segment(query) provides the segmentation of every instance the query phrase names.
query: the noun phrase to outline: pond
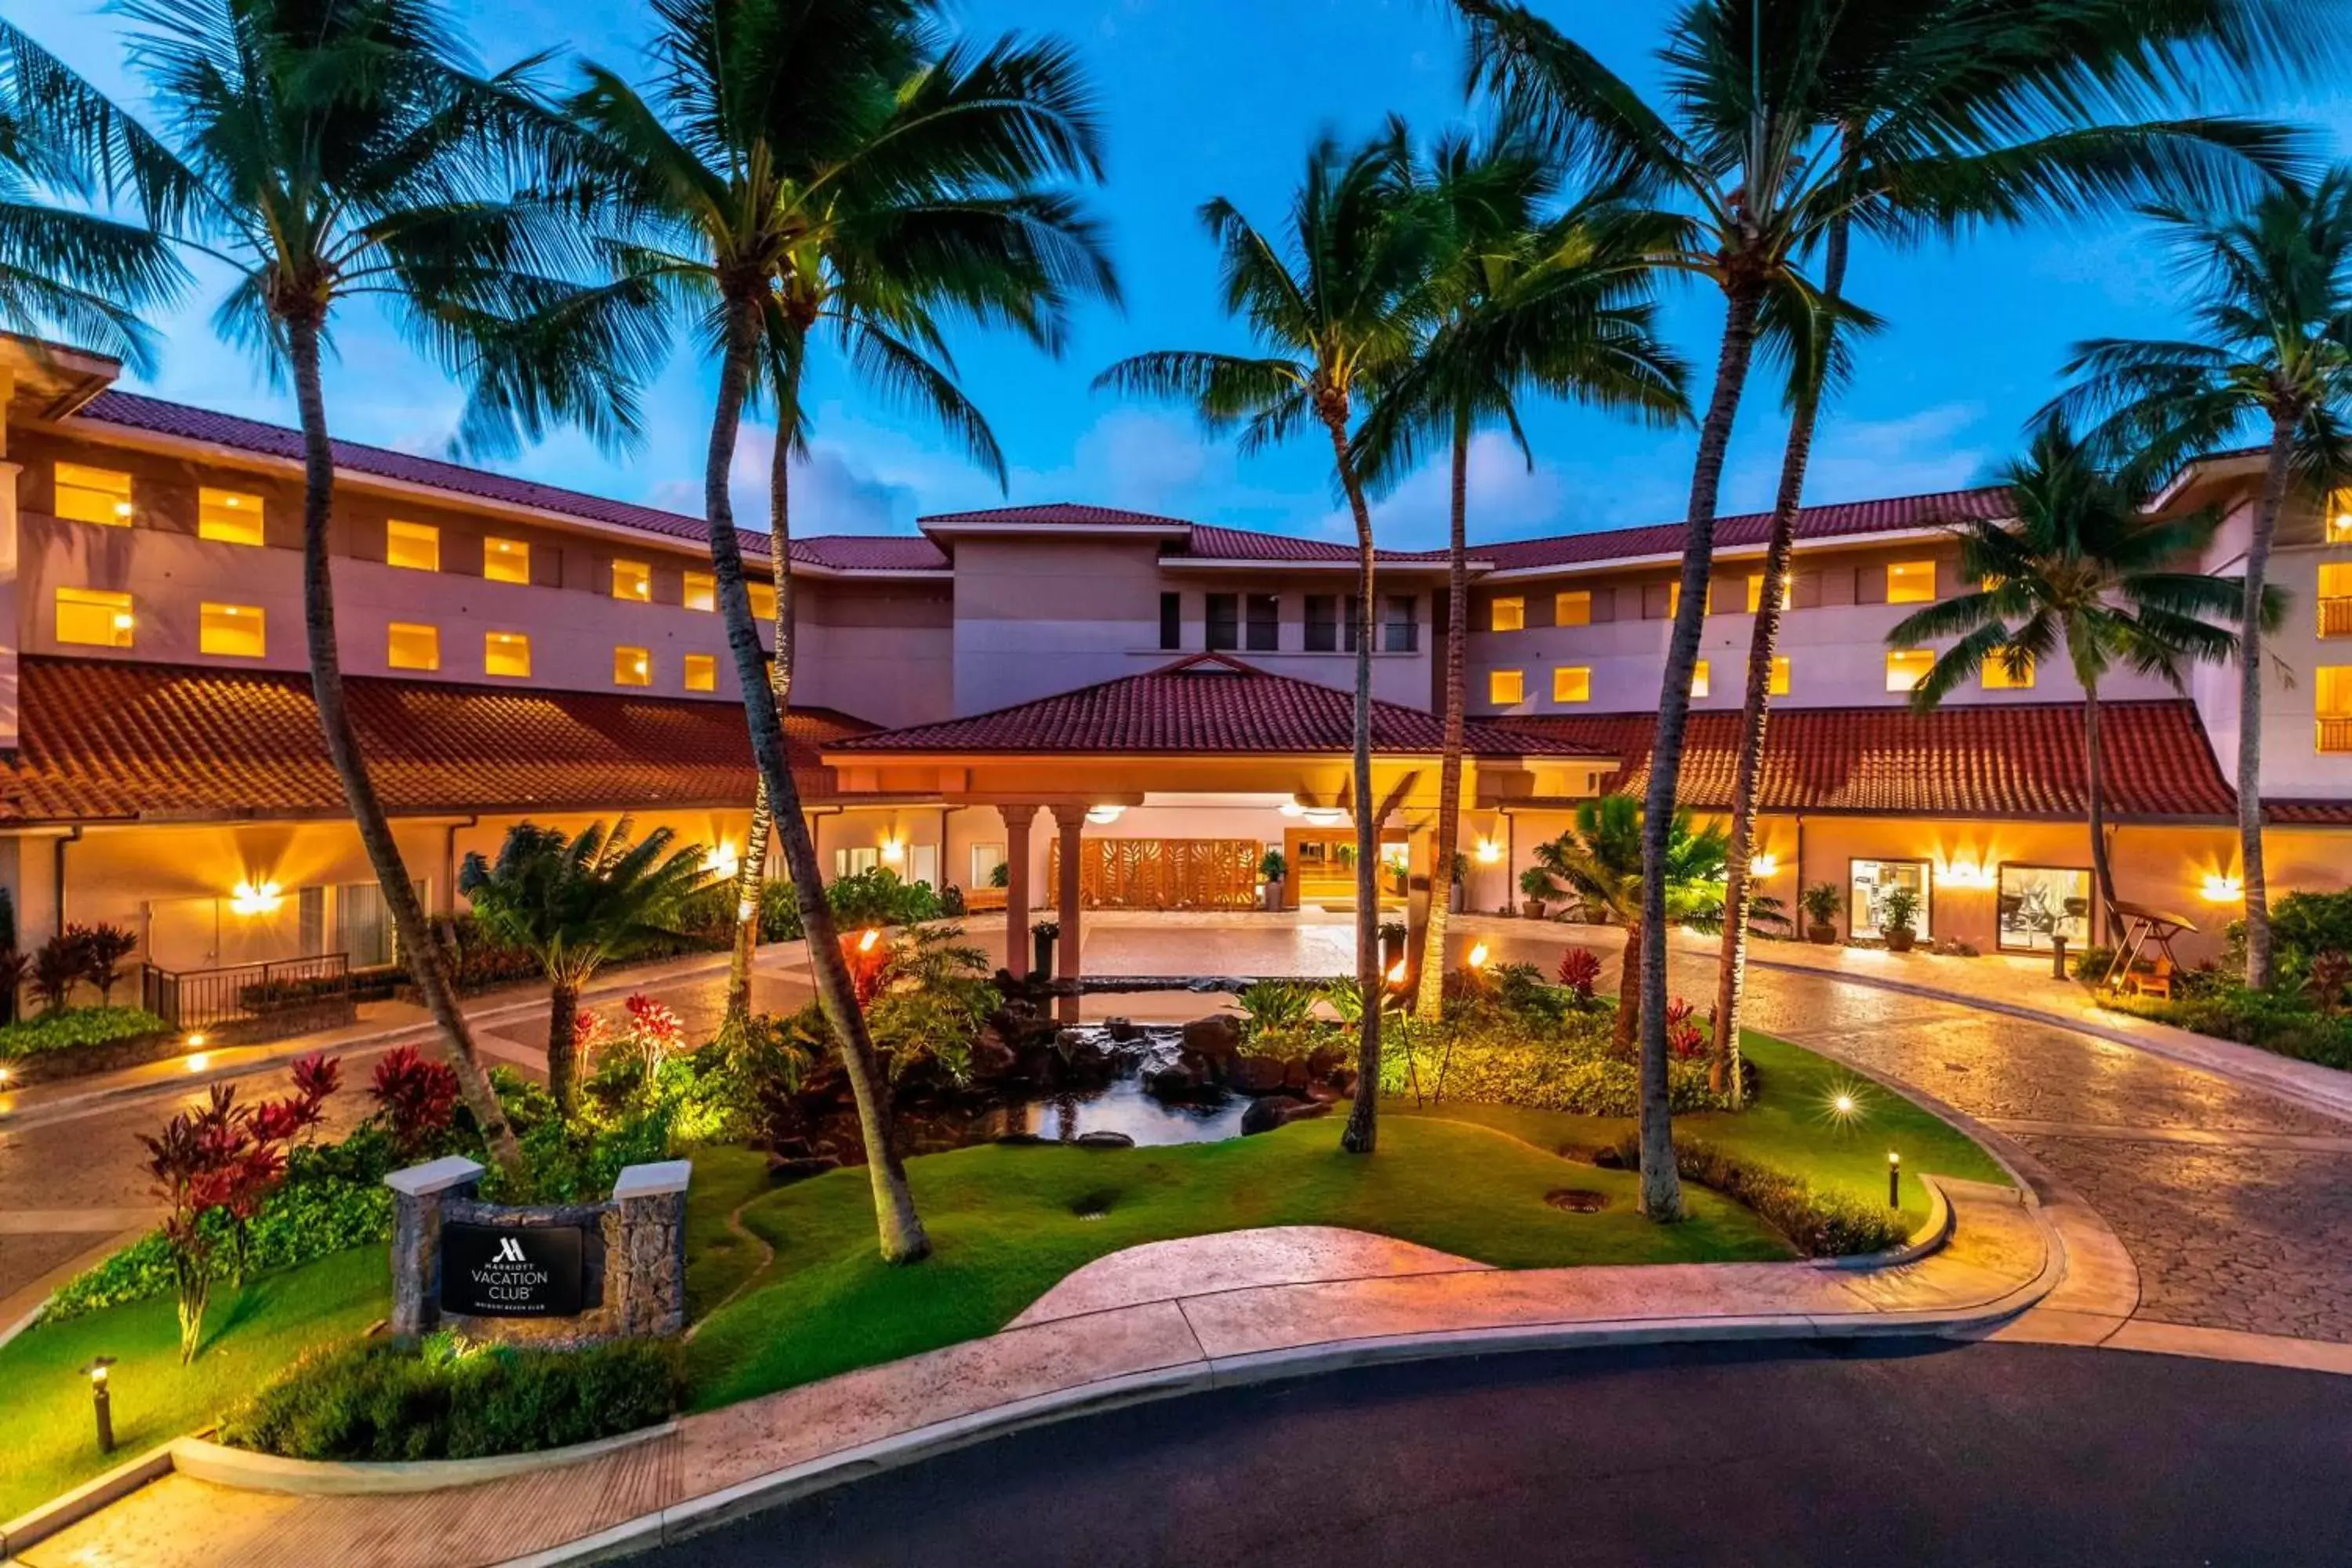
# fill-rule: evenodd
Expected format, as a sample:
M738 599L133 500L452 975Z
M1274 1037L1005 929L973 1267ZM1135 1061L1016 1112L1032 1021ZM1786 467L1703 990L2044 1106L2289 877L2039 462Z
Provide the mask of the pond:
M1068 1142L1086 1132L1106 1131L1125 1134L1140 1147L1221 1141L1240 1135L1243 1118L1252 1100L1236 1093L1212 1106L1161 1101L1145 1090L1139 1076L1130 1069L1101 1089L1083 1094L1066 1094L1004 1108L1004 1132L1029 1132L1050 1141Z

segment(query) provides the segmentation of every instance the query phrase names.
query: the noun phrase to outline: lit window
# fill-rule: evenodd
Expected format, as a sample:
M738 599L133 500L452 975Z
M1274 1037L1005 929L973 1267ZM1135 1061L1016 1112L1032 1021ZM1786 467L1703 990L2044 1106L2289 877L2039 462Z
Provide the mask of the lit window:
M129 594L90 589L58 587L55 595L56 637L58 642L127 648L132 647L134 621L131 597Z
M612 564L611 592L613 598L638 602L651 602L651 571L648 563L616 559Z
M59 461L55 467L55 515L61 519L118 526L130 526L133 517L131 476L123 473Z
M490 677L528 678L531 672L530 641L527 634L489 631L485 637L485 673Z
M1890 650L1885 657L1885 688L1886 691L1907 693L1915 689L1924 681L1934 666L1936 656L1931 649Z
M1589 590L1559 592L1555 596L1555 624L1561 626L1579 626L1591 625L1591 619L1592 596Z
M2326 638L2352 637L2352 563L2326 563L2318 566L2316 629L2319 637Z
M2315 672L2315 705L2318 734L2317 750L2325 753L2352 753L2352 666L2318 667Z
M688 570L683 575L683 606L690 610L712 612L716 610L716 595L715 577L710 574Z
M704 692L716 691L716 656L709 654L687 654L683 660L683 676L685 690Z
M498 537L487 537L484 542L484 578L495 582L527 584L530 582L530 547L527 542Z
M264 544L264 509L261 498L254 494L202 488L199 491L199 536L203 539L245 545Z
M1710 695L1710 679L1709 662L1701 658L1695 664L1690 694L1693 699L1705 699Z
M386 563L395 567L430 572L439 571L439 533L436 526L394 520L387 523Z
M614 680L616 685L640 687L650 685L650 661L648 649L634 647L616 647L614 651Z
M1515 669L1497 669L1489 673L1489 700L1492 704L1501 706L1516 705L1525 700L1525 672Z
M2326 538L2329 542L2352 542L2352 491L2337 490L2329 497Z
M1980 671L1980 685L1986 690L2032 689L2034 686L2036 673L2032 661L2029 658L2016 673L2012 674L2003 655L1998 652L1985 659Z
M1790 658L1787 656L1776 656L1772 658L1769 679L1769 693L1773 696L1787 696L1790 689Z
M747 584L748 594L755 618L773 622L777 617L778 608L777 591L772 584L754 582Z
M1760 613L1766 579L1766 574L1750 574L1747 580L1746 611L1751 615ZM1783 612L1792 607L1795 581L1793 574L1784 574L1781 586L1780 602Z
M1591 679L1590 668L1585 667L1559 667L1553 670L1552 689L1553 701L1562 703L1583 703L1591 700Z
M1526 622L1526 601L1520 596L1497 597L1492 602L1490 629L1496 632L1517 631L1525 628Z
M434 671L441 668L438 626L425 624L392 623L388 628L387 661L390 668L399 669Z
M264 612L260 607L205 602L200 605L200 652L209 655L246 658L263 658L266 651L266 624Z
M1891 563L1887 567L1887 586L1886 602L1894 605L1934 602L1936 595L1936 563L1932 560Z

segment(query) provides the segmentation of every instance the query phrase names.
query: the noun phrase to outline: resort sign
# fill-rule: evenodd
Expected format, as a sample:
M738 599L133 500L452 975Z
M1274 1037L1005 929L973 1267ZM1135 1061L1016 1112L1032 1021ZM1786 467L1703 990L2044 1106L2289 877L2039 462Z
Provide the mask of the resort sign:
M583 1235L572 1226L515 1226L451 1222L443 1225L439 1305L444 1313L493 1317L576 1317L583 1310Z

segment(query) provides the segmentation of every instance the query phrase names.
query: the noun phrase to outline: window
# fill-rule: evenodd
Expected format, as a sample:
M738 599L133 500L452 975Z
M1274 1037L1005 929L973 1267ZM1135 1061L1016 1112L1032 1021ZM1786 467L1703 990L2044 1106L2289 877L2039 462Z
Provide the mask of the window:
M387 522L386 563L395 567L430 572L439 571L439 531L436 526L393 520Z
M320 956L327 953L326 916L328 888L322 885L302 887L296 889L298 945L299 953L304 957Z
M1766 579L1766 574L1750 574L1747 580L1746 610L1751 615L1760 613ZM1793 574L1786 574L1782 579L1780 598L1783 612L1793 606L1795 578Z
M874 847L837 848L835 852L835 878L850 877L877 869L880 864L879 850Z
M266 623L264 612L260 607L205 602L200 604L200 652L225 657L260 658L266 654Z
M1890 563L1886 569L1886 603L1894 605L1934 602L1937 596L1936 585L1937 576L1935 561L1929 560Z
M1228 593L1205 595L1206 613L1205 647L1211 650L1230 650L1239 647L1239 595Z
M1523 671L1516 669L1497 669L1489 672L1489 702L1497 706L1515 706L1525 700L1525 677Z
M750 582L745 585L755 619L775 621L778 617L778 595L776 587L771 583Z
M1934 666L1936 656L1932 650L1921 649L1890 650L1885 657L1885 689L1890 692L1909 693L1924 681Z
M2318 567L2317 635L2322 637L2352 637L2352 563L2326 563Z
M704 612L716 612L716 594L715 576L711 574L688 570L682 574L682 605L687 609Z
M391 668L436 672L441 667L438 626L425 624L391 623L388 627L387 663Z
M643 603L651 602L651 568L646 563L616 559L612 563L611 596L616 599Z
M61 519L117 526L130 526L133 518L131 476L123 473L60 461L55 467L55 515Z
M334 908L335 950L345 954L351 966L375 966L393 963L393 926L380 886L374 883L344 885L335 889Z
M1181 592L1161 592L1159 600L1159 647L1163 650L1178 650L1182 645L1181 606L1182 599Z
M1335 652L1339 647L1339 616L1338 597L1330 595L1308 595L1305 601L1305 648L1310 652Z
M60 586L55 593L56 637L58 642L127 648L132 647L134 618L130 594Z
M1768 684L1769 694L1774 696L1787 696L1790 689L1790 658L1787 656L1774 656L1771 662Z
M2035 685L2036 674L2034 665L2030 658L2013 674L2002 653L1996 652L1986 659L1980 668L1980 687L1986 690L2032 689Z
M1580 626L1591 624L1592 595L1588 589L1556 593L1554 605L1555 625L1562 626Z
M257 547L264 543L264 509L261 498L253 494L203 488L199 491L199 535L202 539Z
M1552 698L1556 703L1582 703L1591 701L1591 671L1588 667L1561 667L1554 668L1552 681Z
M716 690L716 656L709 654L688 654L683 658L682 668L684 689L688 691L709 692Z
M531 674L530 641L527 634L489 631L485 637L485 674L495 677L526 679Z
M1384 636L1381 647L1384 651L1410 653L1417 650L1416 601L1410 595L1390 595L1385 600Z
M2322 753L2336 754L2352 753L2352 666L2319 667L2315 671L2315 707L2318 731L2317 748ZM128 646L128 634L125 630L121 645ZM60 603L60 623L62 628L63 606ZM65 640L61 628L60 640Z
M2326 533L2326 542L2335 543L2352 542L2352 491L2338 490L2329 497Z
M982 842L973 844L970 850L970 887L976 889L998 886L999 868L1007 867L1006 845L1003 842Z
M2050 952L2055 938L2063 938L2078 952L2088 944L2092 872L2086 868L2055 868L2002 864L1998 876L1997 942L2001 951Z
M1883 914L1887 896L1899 889L1910 891L1916 900L1914 924L1916 937L1924 941L1931 936L1929 868L1926 861L1855 859L1850 863L1851 879L1850 918L1851 934L1856 937L1875 936L1881 933Z
M643 647L621 646L614 649L613 676L614 685L643 688L651 684L649 651Z
M484 577L489 581L523 584L531 582L530 547L527 542L499 537L487 537L484 542Z
M1490 617L1490 629L1497 632L1517 631L1524 629L1526 623L1526 601L1520 596L1497 597L1491 602Z
M1279 647L1279 597L1274 595L1250 595L1246 602L1245 647L1252 651L1277 651Z
M1710 673L1709 661L1700 658L1695 664L1690 694L1693 699L1705 699L1710 695Z

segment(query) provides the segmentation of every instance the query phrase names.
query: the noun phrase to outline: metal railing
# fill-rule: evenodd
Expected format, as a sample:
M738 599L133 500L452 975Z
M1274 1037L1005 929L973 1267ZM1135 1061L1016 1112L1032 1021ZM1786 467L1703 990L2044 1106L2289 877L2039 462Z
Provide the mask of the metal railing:
M2317 720L2317 751L2324 754L2340 754L2352 753L2352 716L2323 717Z
M212 1030L232 1025L254 1026L238 1031L250 1039L301 1032L321 1015L347 1011L352 996L348 955L337 954L189 972L169 972L151 963L141 965L142 1005L180 1032Z
M2352 597L2327 597L2317 600L2317 635L2324 638L2352 637Z

